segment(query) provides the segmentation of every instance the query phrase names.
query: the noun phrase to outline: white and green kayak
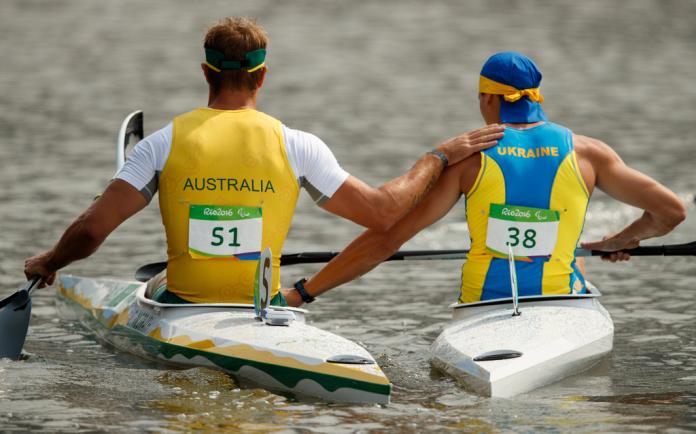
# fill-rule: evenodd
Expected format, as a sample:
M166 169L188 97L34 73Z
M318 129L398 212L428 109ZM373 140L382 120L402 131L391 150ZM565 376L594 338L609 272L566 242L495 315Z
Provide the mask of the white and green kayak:
M221 370L232 374L242 382L281 392L290 393L298 397L318 398L334 402L373 403L388 404L392 385L368 351L352 341L312 326L305 322L306 310L294 308L268 307L272 321L258 319L254 305L236 304L196 304L186 305L158 303L145 297L145 284L140 282L84 278L65 275L60 277L57 287L61 310L77 311L88 327L113 346L129 353L179 366L203 366Z
M370 403L388 404L391 392L391 384L368 351L352 341L309 325L305 322L306 310L296 308L267 306L271 295L267 284L272 281L270 262L271 252L267 248L258 260L263 275L257 275L255 294L256 305L237 304L166 304L155 302L145 296L146 284L135 281L84 278L66 275L60 277L57 285L59 304L71 312L76 312L97 335L120 350L147 358L180 366L206 366L233 374L241 382L275 391L290 393L298 397L320 398L332 402ZM128 145L143 138L143 112L138 110L128 115L122 123L117 142L117 170L124 165Z

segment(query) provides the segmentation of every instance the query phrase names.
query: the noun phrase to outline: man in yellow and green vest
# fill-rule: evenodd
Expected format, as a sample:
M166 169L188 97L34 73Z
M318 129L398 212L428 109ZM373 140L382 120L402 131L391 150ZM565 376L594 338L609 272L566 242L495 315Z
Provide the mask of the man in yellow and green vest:
M637 247L641 240L666 234L686 218L685 206L673 192L653 179L627 166L609 146L599 140L575 134L563 126L549 122L541 106L544 100L539 89L542 74L531 59L517 52L501 52L489 58L482 68L479 80L480 111L485 122L505 124L505 135L496 145L447 168L423 201L405 217L387 230L370 229L354 240L344 251L303 285L311 298L369 271L394 253L404 243L420 231L445 215L464 194L466 201L466 211L471 240L471 250L463 266L459 303L511 297L511 262L515 265L519 296L582 293L586 291L583 265L574 254L583 228L588 199L596 187L614 198L643 210L643 215L622 230L598 242L582 243L583 248L615 252L605 258L612 261L628 259L628 255L620 250ZM289 305L297 306L303 303L291 289L284 289Z
M279 268L281 251L290 226L300 188L304 188L321 208L369 228L387 230L421 200L445 168L495 144L502 135L502 126L493 125L450 139L423 155L407 173L374 189L344 171L326 145L314 135L289 128L276 119L256 109L257 96L266 76L265 62L268 39L263 29L250 19L231 16L210 27L204 39L205 62L201 66L209 88L208 105L181 115L137 144L124 165L99 198L70 225L53 249L26 260L25 271L26 276L43 276L41 287L53 282L57 270L94 252L112 231L128 218L145 207L157 191L167 242L168 266L166 272L149 282L149 294L157 301L168 303L252 303L254 276L260 251L269 246L273 253L272 304L286 303L280 292ZM295 291L303 298L301 283Z

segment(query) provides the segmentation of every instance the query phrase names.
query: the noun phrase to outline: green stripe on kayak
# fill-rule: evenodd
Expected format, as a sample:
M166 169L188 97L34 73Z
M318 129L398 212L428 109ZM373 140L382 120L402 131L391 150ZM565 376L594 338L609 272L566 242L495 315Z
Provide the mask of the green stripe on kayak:
M61 296L61 300L67 302L73 307L82 312L89 320L97 323L111 334L125 338L131 342L133 346L138 347L150 357L155 358L161 355L167 359L180 355L190 360L197 355L205 358L219 368L234 375L245 365L262 371L292 391L302 379L312 380L329 392L333 393L340 388L347 388L389 397L392 389L392 384L379 384L300 369L249 360L226 355L213 353L160 341L121 325L117 325L112 328L108 327L109 318L102 317L101 310L91 311L86 309L75 300L69 297ZM142 354L131 350L127 350L120 344L119 348L135 355ZM176 360L171 362L177 364ZM105 338L110 342L110 338Z
M329 392L334 392L340 388L349 388L388 396L391 392L392 384L378 384L331 375L255 361L203 351L160 341L133 331L126 327L118 325L111 330L132 340L133 340L152 356L163 355L166 359L170 359L177 355L181 355L188 359L198 356L204 357L222 369L234 373L238 372L243 366L249 366L264 372L289 389L294 389L301 380L306 379L313 380Z

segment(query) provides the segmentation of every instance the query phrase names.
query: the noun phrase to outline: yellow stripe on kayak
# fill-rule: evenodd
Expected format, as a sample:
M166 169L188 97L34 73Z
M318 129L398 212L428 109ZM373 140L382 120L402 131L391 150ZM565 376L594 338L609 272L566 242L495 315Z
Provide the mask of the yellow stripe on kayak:
M229 356L247 360L275 365L341 377L347 377L366 382L388 385L389 381L377 365L352 365L321 362L317 365L307 364L291 357L274 355L271 351L259 350L248 344L240 344L225 346L217 346L209 339L194 341L189 337L183 335L166 338L161 334L161 329L158 327L149 334L150 337L162 342L205 351L211 353ZM365 372L369 369L375 373Z

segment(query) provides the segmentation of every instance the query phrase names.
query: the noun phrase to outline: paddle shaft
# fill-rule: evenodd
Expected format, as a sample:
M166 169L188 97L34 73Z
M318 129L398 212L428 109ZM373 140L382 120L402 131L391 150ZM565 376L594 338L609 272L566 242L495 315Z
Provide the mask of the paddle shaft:
M385 261L412 260L465 259L470 250L467 249L461 249L457 250L402 250L387 258ZM685 256L692 255L696 256L696 241L690 243L677 245L643 246L637 248L624 250L632 256ZM341 252L301 252L303 253L285 254L281 256L281 265L291 265L307 263L321 263L328 262ZM611 254L612 252L589 250L579 248L575 251L576 256L601 256Z
M402 250L389 257L384 261L415 260L461 260L466 259L469 249L459 249L457 250ZM644 246L624 251L633 256L696 256L696 241L689 243L676 245ZM341 252L304 252L281 255L281 265L288 265L322 263L329 262ZM167 268L167 262L157 262L142 266L136 272L136 279L143 281L147 280ZM575 252L577 256L602 256L612 253L602 251L579 249Z
M32 291L37 287L40 282L42 278L42 277L37 275L32 278L26 285L23 289L26 290L29 295L31 295Z

